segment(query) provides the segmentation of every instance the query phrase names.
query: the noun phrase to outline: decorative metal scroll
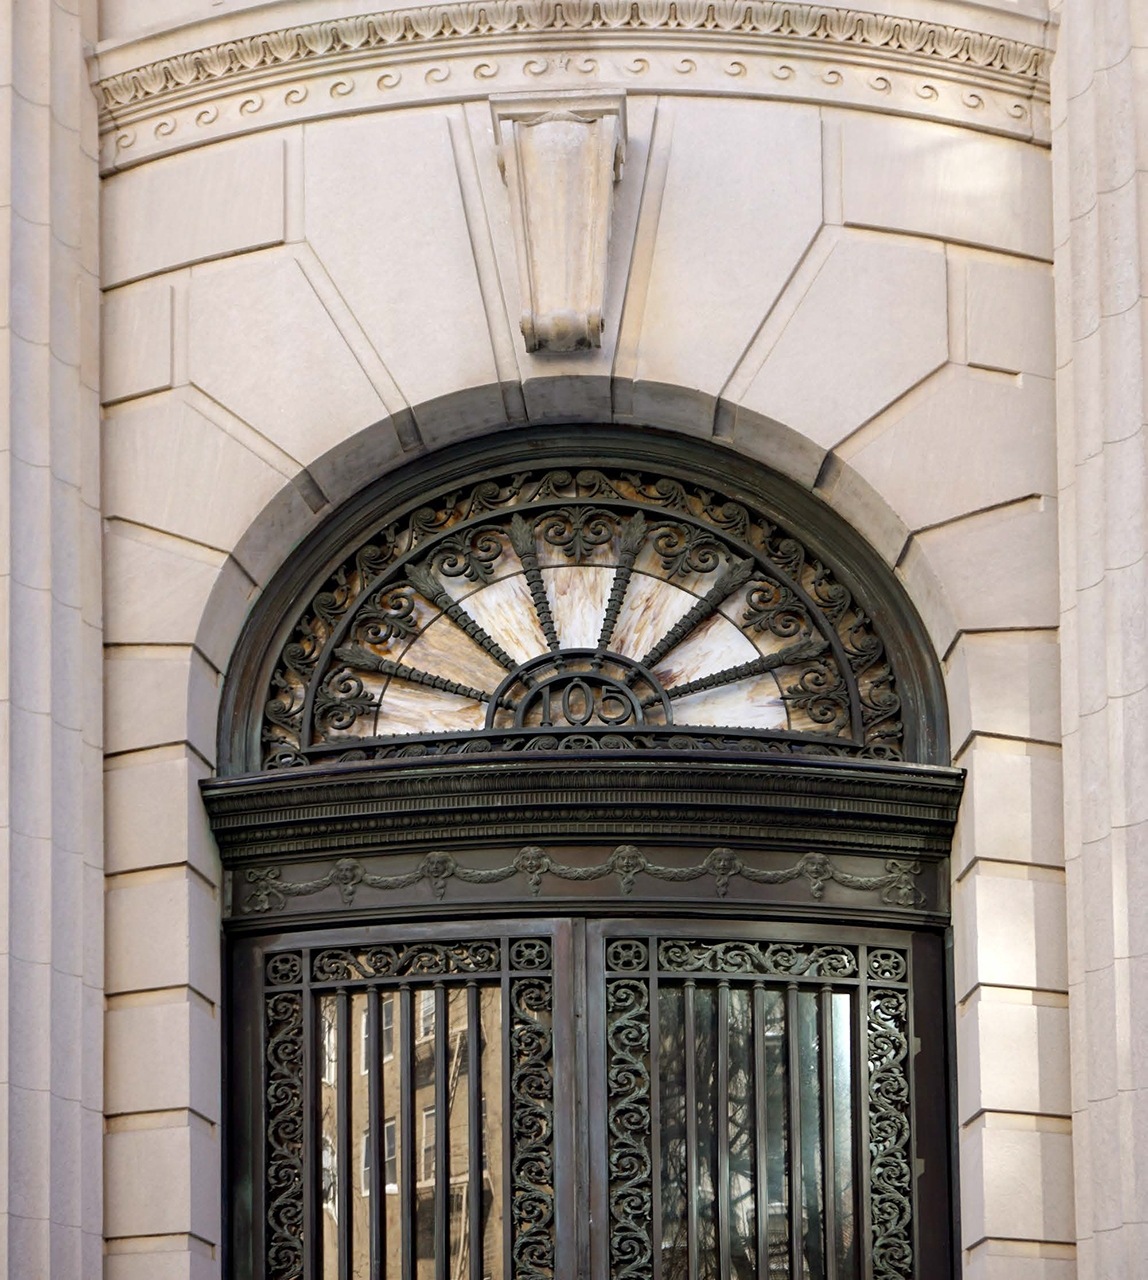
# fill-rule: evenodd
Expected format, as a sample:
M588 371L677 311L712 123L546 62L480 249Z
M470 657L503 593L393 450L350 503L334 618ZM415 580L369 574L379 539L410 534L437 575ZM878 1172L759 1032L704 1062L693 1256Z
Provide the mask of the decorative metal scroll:
M826 885L832 882L852 891L875 894L884 906L918 909L927 899L917 884L922 868L918 860L889 858L884 860L881 874L860 875L846 871L825 853L805 853L791 866L774 869L756 868L728 847L714 848L696 865L667 866L654 861L634 845L619 845L599 864L571 866L538 846L525 846L506 866L470 868L448 853L435 851L424 855L412 871L391 875L372 874L358 858L339 858L325 875L301 881L284 880L280 866L247 868L245 876L250 889L243 900L243 911L254 914L283 910L291 899L310 896L336 886L345 905L353 905L359 886L388 891L407 889L424 882L429 885L434 898L442 900L451 879L466 885L490 885L522 875L534 897L541 893L547 875L568 882L591 882L615 876L622 895L631 895L640 874L662 882L683 883L711 877L716 895L725 898L733 881L740 878L751 884L777 885L804 880L813 899L822 899Z
M471 941L463 944L419 943L404 945L384 945L342 949L325 949L312 957L312 973L314 981L339 981L377 977L392 977L410 975L430 976L444 974L495 972L501 965L501 947L494 941Z
M266 1280L301 1280L311 1248L333 1249L342 1267L358 1247L348 1225L339 1221L334 1238L325 1233L319 1210L307 1211L306 1181L319 1162L313 1098L331 1082L309 1077L325 1053L335 1053L341 1074L350 1070L349 1045L324 1046L322 1001L346 1000L352 992L431 992L444 985L458 993L505 991L500 1018L509 1046L508 1126L511 1180L507 1194L514 1280L553 1280L555 1264L554 1090L552 944L546 937L381 943L271 953L264 964L263 1033L263 1234ZM470 1061L478 1062L478 1000L471 1001L465 1033L475 1044ZM422 1042L402 1069L416 1073L426 1057ZM382 1265L374 1243L355 1265ZM446 1023L429 1034L438 1046L452 1034ZM481 1072L467 1072L466 1089L480 1089ZM340 1129L338 1142L354 1142L358 1137ZM384 1122L377 1110L370 1117L371 1126ZM481 1239L482 1225L465 1228ZM503 1053L496 1038L489 1052ZM380 1051L369 1069L379 1071Z
M467 752L662 750L772 751L899 759L902 751L901 702L884 644L869 614L819 555L758 510L680 478L639 472L556 470L489 476L465 491L440 494L373 533L347 556L303 611L276 662L262 724L264 768Z
M823 1089L833 1077L826 1045L818 1040L807 1059L808 1046L790 1045L782 1054L790 1112L778 1118L774 1102L760 1114L765 1099L763 1038L769 1034L758 1025L769 992L782 1010L785 1041L798 1034L794 1022L799 998L818 1008L822 1035L831 1025L827 1000L842 1000L849 1013L843 1036L863 1045L859 1089L851 1080L836 1085L852 1117L853 1149L836 1153L852 1166L855 1157L861 1182L845 1191L855 1214L839 1239L839 1276L872 1275L873 1280L909 1280L915 1271L911 1147L911 1109L908 1066L910 1037L907 953L897 948L836 945L625 937L606 944L605 1054L611 1275L631 1277L648 1276L666 1242L655 1224L663 1222L666 1148L665 1112L658 1131L658 1095L665 1087L651 1056L666 1031L666 1006L659 1007L657 993L675 989L692 1003L696 989L729 1010L737 986L746 993L741 1008L753 1010L750 1097L756 1088L757 1133L738 1175L743 1183L767 1176L766 1158L757 1144L767 1141L768 1124L786 1126L790 1137L777 1140L787 1166L783 1189L757 1193L757 1211L787 1220L778 1256L758 1265L758 1274L807 1274L810 1231L809 1204L795 1203L810 1170L794 1162L798 1104L808 1075L821 1076ZM703 1069L686 1022L685 1064L671 1067L690 1079L699 1099L706 1090L729 1091L729 1076L722 1077L721 1052ZM871 1232L864 1258L849 1245L865 1199L870 1209ZM686 1172L671 1177L675 1193L697 1197L699 1153L690 1149L688 1190L679 1185ZM683 1200L691 1240L709 1213ZM772 1228L750 1228L749 1239L760 1249L773 1239ZM826 1231L822 1250L833 1249L828 1216L817 1229ZM724 1037L721 1020L709 1023L714 1045ZM718 1237L735 1230L729 1222L717 1225ZM815 1166L822 1171L829 1157L823 1153ZM827 1183L821 1193L827 1202L833 1190Z
M265 1161L267 1274L277 1280L295 1280L303 1274L304 1095L303 1072L304 1055L302 994L297 991L270 991L265 1006L266 1067L265 1104ZM299 976L299 956L279 955L274 960L276 968L268 973L268 981L274 983Z
M515 977L511 983L511 1129L513 1273L516 1280L552 1280L555 1262L554 1217L554 1101L552 1007L552 988L549 980L538 977ZM545 955L529 954L527 964L532 968L550 964L549 945L544 943Z
M907 1280L913 1273L912 1212L912 1175L910 1163L910 1096L907 1070L908 1044L907 994L904 990L871 988L868 997L868 1091L874 1280Z
M608 1139L611 1276L616 1280L643 1280L651 1274L652 1248L649 1225L652 1216L651 1103L651 1081L648 1063L650 1044L650 998L647 982L621 978L610 981L607 993L607 1041Z

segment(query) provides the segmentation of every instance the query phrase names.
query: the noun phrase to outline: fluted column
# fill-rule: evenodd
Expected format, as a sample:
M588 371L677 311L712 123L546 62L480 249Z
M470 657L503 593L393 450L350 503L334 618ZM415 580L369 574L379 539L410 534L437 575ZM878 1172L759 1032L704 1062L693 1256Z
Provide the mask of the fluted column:
M1131 1280L1144 1274L1148 1228L1148 769L1148 516L1144 271L1148 264L1148 225L1144 210L1148 166L1148 10L1141 0L1064 0L1060 44L1054 71L1054 155L1058 188L1057 251L1064 723L1074 1123L1079 1277L1083 1280Z
M102 967L100 613L98 463L95 109L83 53L94 36L94 5L85 0L0 0L0 88L3 278L0 352L0 854L0 1275L31 1280L98 1277L101 1270L101 1069Z

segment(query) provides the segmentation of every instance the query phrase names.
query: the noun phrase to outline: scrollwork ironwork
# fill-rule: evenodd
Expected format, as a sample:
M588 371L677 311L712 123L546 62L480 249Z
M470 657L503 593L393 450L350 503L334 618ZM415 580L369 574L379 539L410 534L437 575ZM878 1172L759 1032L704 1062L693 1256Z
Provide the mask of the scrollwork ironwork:
M910 1161L910 1093L907 1067L908 1051L907 995L904 991L870 988L868 1006L868 1091L873 1280L909 1280L913 1273L912 1206L912 1171Z
M337 981L366 978L479 973L496 971L501 965L501 945L494 939L453 943L384 944L351 949L333 948L317 952L312 959L312 976L314 981Z
M856 949L848 946L781 943L762 944L743 941L713 943L673 939L660 941L658 951L659 965L667 971L683 973L702 972L787 977L808 977L827 978L856 976L858 966Z
M265 1114L266 1266L268 1280L298 1280L304 1274L303 1225L304 1128L303 1073L304 1054L302 996L300 992L272 991L265 1001L265 1046L266 1079L264 1095Z
M469 490L439 494L402 520L375 532L335 570L300 615L272 673L262 726L264 768L283 768L321 761L335 747L345 760L506 750L538 751L648 749L636 734L648 722L641 709L658 708L653 724L674 728L674 735L649 740L658 749L832 754L898 759L904 747L900 696L879 630L827 562L774 522L743 503L670 475L560 469L478 480ZM569 723L540 714L530 667L545 656L558 673L584 682L613 661L622 685L643 684L636 709L623 718L618 690ZM608 595L595 585L597 649L564 648L568 581L553 575L613 569ZM685 612L672 609L654 637L624 622L627 611L647 609L632 584L640 577L648 594L651 577L697 598ZM675 660L674 651L719 623L724 639L702 665ZM438 730L427 743L407 733L415 709L433 705ZM745 701L690 698L745 683ZM500 685L472 644L511 674ZM492 583L502 592L494 609L477 600ZM490 706L484 723L464 706L475 701ZM519 732L500 741L476 735L513 727ZM507 595L501 584L509 576L524 584ZM434 643L422 637L437 625Z
M651 1117L650 1038L650 996L645 981L612 978L607 985L606 1069L607 1091L607 1145L610 1223L610 1273L614 1280L639 1280L650 1275L653 1254L652 1235L652 1164L650 1152Z
M512 1255L514 1280L553 1280L555 1259L553 1134L554 1130L552 992L550 981L533 977L516 977L511 980L510 1002L511 1106L510 1126L512 1189L511 1193Z

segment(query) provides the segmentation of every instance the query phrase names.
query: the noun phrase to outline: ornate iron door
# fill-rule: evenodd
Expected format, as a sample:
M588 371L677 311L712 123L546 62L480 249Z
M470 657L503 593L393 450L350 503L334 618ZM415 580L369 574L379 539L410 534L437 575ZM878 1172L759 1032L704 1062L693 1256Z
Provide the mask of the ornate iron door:
M915 1097L913 1048L922 1009L939 1009L937 939L920 933L638 918L589 922L567 919L385 927L239 943L237 981L259 991L260 1017L240 1026L232 1057L250 1064L233 1112L248 1141L239 1145L238 1213L250 1212L252 1248L236 1274L271 1280L896 1280L938 1275L946 1265L946 1216L927 1207L947 1203L943 1076ZM943 1035L942 1021L927 1013L930 1036Z

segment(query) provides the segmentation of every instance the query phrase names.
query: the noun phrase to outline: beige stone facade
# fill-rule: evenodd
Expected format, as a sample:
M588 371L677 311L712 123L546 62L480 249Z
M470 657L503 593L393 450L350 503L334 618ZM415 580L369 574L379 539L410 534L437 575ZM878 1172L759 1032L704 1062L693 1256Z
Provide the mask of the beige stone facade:
M16 1277L206 1280L222 1271L220 868L196 784L214 771L220 689L241 627L268 580L335 507L396 466L512 425L628 423L699 437L779 471L832 507L887 562L920 612L945 674L954 763L969 771L951 872L962 1269L968 1280L1131 1280L1144 1272L1148 1106L1145 738L1148 733L1143 324L1148 12L1133 0L870 0L863 10L756 1L469 0L382 9L381 0L4 0L5 213L3 675L4 778L0 1179L7 1211L0 1270ZM521 246L491 109L492 95L609 94L624 102L625 165L595 196L610 216L599 346L527 351Z

